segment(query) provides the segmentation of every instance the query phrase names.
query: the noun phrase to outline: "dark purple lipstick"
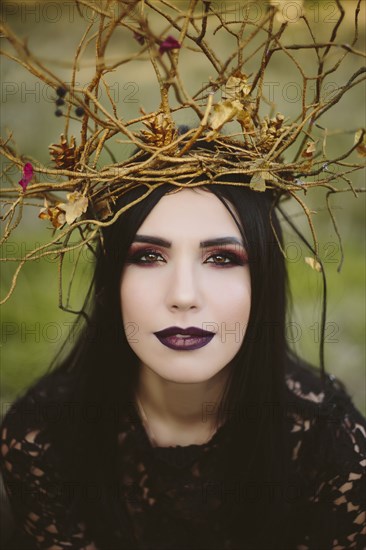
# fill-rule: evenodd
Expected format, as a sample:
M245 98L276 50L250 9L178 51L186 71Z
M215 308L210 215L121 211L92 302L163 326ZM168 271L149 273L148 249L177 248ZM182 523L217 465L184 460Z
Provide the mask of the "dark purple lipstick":
M178 327L170 327L168 328L154 333L162 344L171 349L178 350L186 350L186 351L198 349L208 344L216 333L203 330L196 327L189 327L185 329Z

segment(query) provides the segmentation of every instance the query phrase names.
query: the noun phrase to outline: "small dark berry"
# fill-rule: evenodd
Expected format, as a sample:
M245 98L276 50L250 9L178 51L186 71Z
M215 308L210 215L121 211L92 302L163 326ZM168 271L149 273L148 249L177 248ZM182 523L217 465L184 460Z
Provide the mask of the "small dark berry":
M188 132L190 128L189 126L183 124L178 127L178 135L180 135L184 134Z
M63 113L61 109L56 109L55 114L54 112L55 116L59 117L63 115Z
M65 104L65 101L61 98L60 97L55 101L57 102L55 102L57 106L61 106Z
M60 86L59 86L56 91L57 95L62 98L66 96L67 91L64 87Z
M83 116L85 112L84 111L83 107L79 106L75 109L75 114L79 117Z

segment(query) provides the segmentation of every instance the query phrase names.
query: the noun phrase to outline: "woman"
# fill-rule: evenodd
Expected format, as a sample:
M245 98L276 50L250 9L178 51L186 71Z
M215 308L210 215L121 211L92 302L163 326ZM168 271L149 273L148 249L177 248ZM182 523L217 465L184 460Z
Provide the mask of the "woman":
M285 339L286 275L284 260L277 241L283 242L271 191L256 193L245 187L215 184L177 191L173 185L163 184L142 201L128 209L115 223L103 229L103 248L99 247L94 279L85 308L88 318L71 352L11 407L2 424L1 466L18 528L9 548L76 549L98 550L127 549L317 549L366 548L364 498L365 436L366 424L341 383L327 376L325 391L316 370L290 352ZM138 188L123 195L117 208L133 201L142 193Z

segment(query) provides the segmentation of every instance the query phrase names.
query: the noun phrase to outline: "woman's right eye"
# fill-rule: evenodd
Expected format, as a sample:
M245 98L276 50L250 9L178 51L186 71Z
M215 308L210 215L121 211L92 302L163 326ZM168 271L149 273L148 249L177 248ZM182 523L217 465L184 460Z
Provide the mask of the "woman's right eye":
M162 259L163 258L160 252L153 250L143 250L138 252L131 256L128 260L129 263L143 264L147 264L156 263L156 259L159 255Z

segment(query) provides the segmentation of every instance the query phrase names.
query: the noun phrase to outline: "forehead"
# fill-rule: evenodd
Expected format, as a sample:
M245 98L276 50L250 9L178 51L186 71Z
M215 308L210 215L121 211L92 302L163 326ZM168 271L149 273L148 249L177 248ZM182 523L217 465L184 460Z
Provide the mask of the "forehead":
M211 192L196 188L194 189L181 189L177 192L170 193L163 196L151 211L140 227L138 232L147 234L149 232L158 234L163 233L168 237L170 233L180 235L183 230L185 235L194 234L214 236L214 234L220 235L224 232L233 235L240 236L240 232L231 214L221 201ZM233 206L233 205L226 202L231 211L238 221L238 217Z

